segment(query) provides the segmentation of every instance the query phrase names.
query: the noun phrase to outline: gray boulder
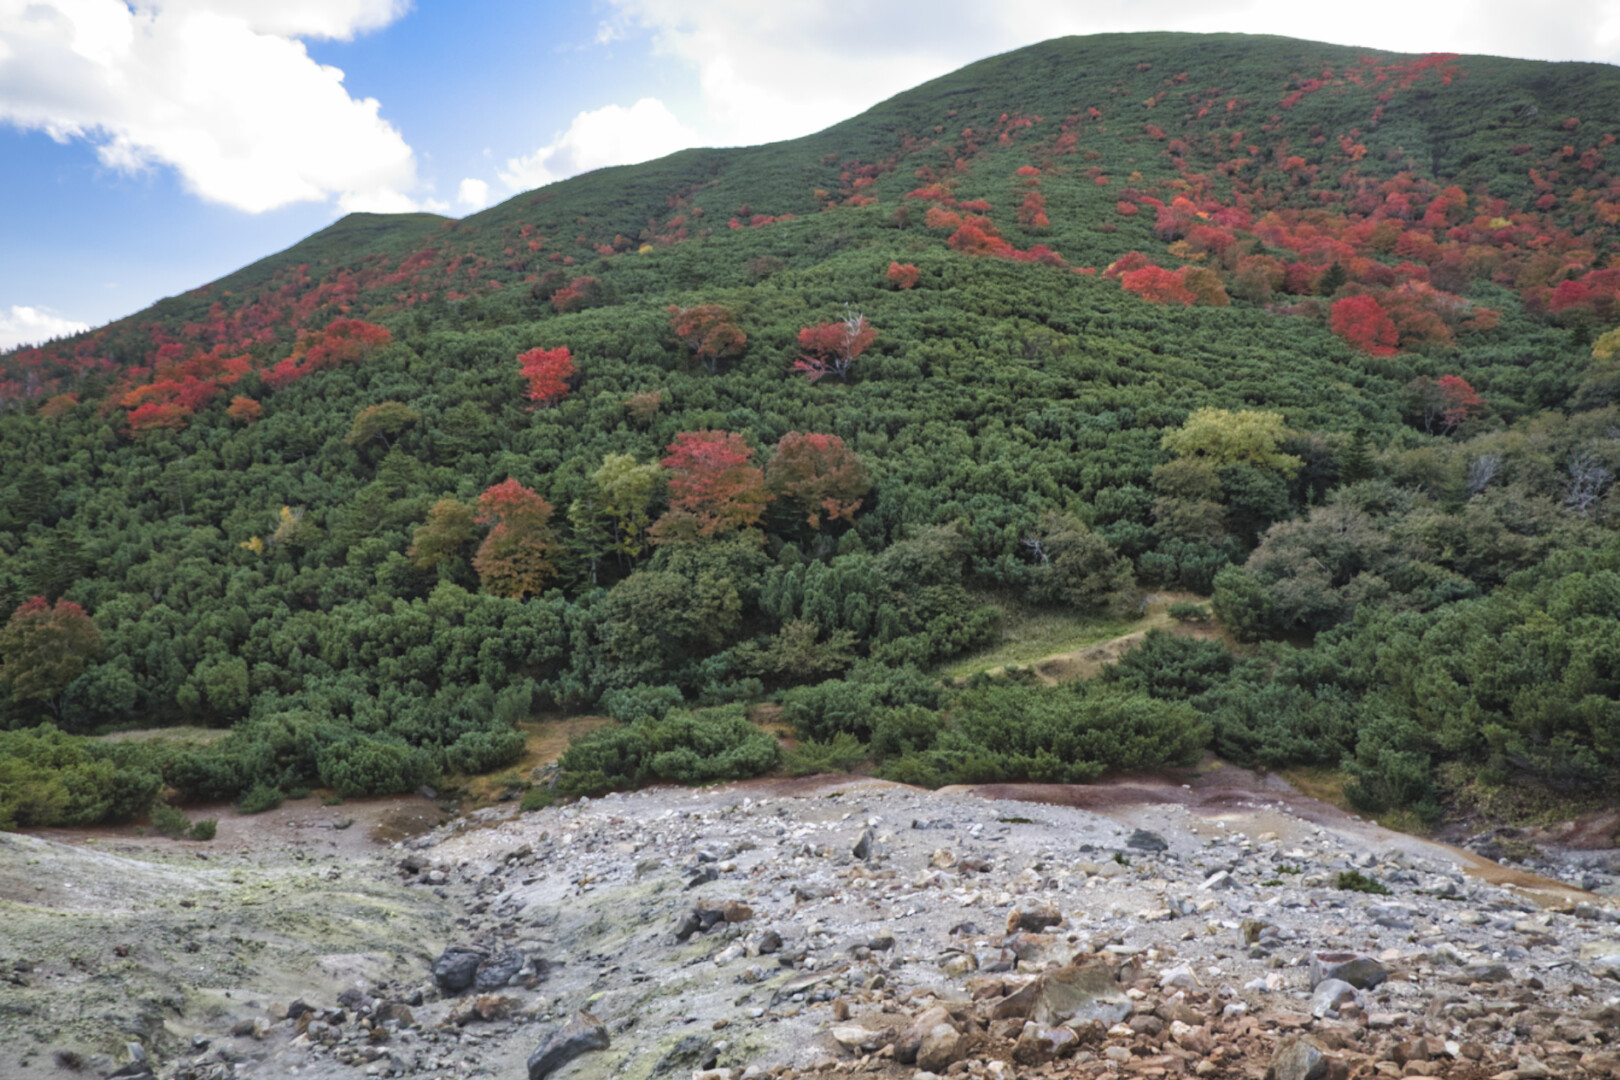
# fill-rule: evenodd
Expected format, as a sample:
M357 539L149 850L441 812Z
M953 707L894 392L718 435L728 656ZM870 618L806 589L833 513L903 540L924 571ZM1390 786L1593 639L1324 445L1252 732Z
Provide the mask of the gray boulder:
M1290 1037L1279 1043L1266 1074L1266 1080L1325 1080L1330 1071L1330 1059L1314 1041L1306 1038Z
M608 1048L610 1041L606 1027L589 1012L580 1011L564 1025L549 1032L528 1059L527 1064L529 1080L541 1080L583 1054Z
M1385 981L1389 975L1388 969L1376 960L1364 954L1352 952L1315 952L1310 955L1310 978L1313 989L1326 980L1340 980L1357 989L1371 989Z
M434 979L442 993L453 995L460 994L473 986L480 965L488 959L488 954L485 950L470 946L453 944L446 948L436 961L433 970Z
M510 950L497 956L488 958L477 966L474 981L474 988L480 992L487 992L506 986L511 978L523 971L527 964L527 959L521 951Z

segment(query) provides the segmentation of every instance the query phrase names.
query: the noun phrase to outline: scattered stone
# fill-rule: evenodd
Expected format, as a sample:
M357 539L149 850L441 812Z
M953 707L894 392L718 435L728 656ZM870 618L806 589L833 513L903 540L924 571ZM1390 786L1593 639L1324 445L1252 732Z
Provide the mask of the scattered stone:
M893 1054L895 1060L902 1064L911 1064L915 1062L923 1042L933 1029L942 1024L950 1025L951 1019L949 1011L942 1006L933 1006L920 1013L895 1043Z
M444 950L434 964L433 973L434 979L441 992L450 995L459 995L473 986L480 966L489 956L485 950L466 945L452 944Z
M577 1013L564 1025L549 1032L527 1060L528 1080L541 1080L584 1053L605 1049L611 1044L605 1025L590 1013L582 1011Z
M993 1019L1018 1019L1032 1021L1040 1025L1067 1024L1071 1026L1096 1020L1108 1025L1124 1020L1132 1014L1135 1007L1107 967L1098 963L1049 970L995 1006L990 1013Z
M916 1057L916 1064L920 1070L941 1074L957 1059L961 1036L953 1025L943 1022L934 1026L922 1039Z
M1364 954L1352 952L1313 952L1310 957L1310 980L1313 988L1328 980L1339 980L1356 989L1371 989L1383 983L1389 976L1389 971L1383 964Z
M505 986L528 966L528 959L524 954L516 950L509 950L497 956L488 958L478 965L473 983L474 989L480 992L491 991Z
M1079 1040L1075 1032L1067 1026L1055 1026L1041 1025L1031 1022L1024 1025L1013 1050L1013 1060L1022 1065L1040 1065L1073 1055L1079 1047Z
M1039 932L1062 922L1064 917L1055 904L1041 902L1021 905L1013 909L1008 916L1005 930L1009 935L1021 931Z
M1282 1040L1277 1047L1265 1076L1266 1080L1326 1080L1330 1073L1329 1058L1320 1045L1308 1038L1289 1037Z
M1356 987L1346 981L1335 978L1328 978L1320 981L1313 991L1311 1009L1312 1015L1318 1018L1339 1018L1341 1005L1359 1001Z
M1154 853L1166 851L1170 847L1168 842L1161 834L1137 827L1126 841L1126 846L1131 849L1145 852Z

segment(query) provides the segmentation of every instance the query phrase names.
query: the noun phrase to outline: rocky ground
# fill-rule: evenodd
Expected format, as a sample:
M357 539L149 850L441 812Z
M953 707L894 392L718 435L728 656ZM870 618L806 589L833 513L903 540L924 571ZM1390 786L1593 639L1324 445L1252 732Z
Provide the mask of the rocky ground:
M266 1077L603 1077L760 1080L855 1073L886 1077L1193 1076L1294 1080L1357 1076L1620 1077L1620 903L1365 823L1271 783L1229 770L1188 782L931 792L847 778L624 794L526 814L498 806L390 846L286 841L266 849L160 842L139 850L0 834L0 1065L5 1078L87 1075L232 1080Z

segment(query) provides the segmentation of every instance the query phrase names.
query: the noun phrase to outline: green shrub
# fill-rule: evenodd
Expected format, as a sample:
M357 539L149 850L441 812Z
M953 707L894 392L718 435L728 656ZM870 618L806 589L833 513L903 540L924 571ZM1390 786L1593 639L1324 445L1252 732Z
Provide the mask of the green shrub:
M243 794L237 806L238 811L243 814L255 814L275 809L281 805L284 797L280 789L262 783L255 785Z
M1374 878L1361 874L1357 869L1339 872L1336 881L1336 887L1341 890L1377 895L1391 895L1391 890Z
M603 694L600 703L604 711L616 721L629 722L645 718L662 719L673 709L681 707L685 702L679 688L667 685L652 686L639 684L630 688L611 690Z
M185 834L191 825L183 811L165 802L154 803L150 816L151 827L157 833L172 838L179 838Z
M465 733L446 749L445 756L449 769L466 774L483 774L511 764L521 757L526 747L526 736L520 731L508 730L504 731L478 731Z
M646 719L634 723L590 732L572 741L560 760L562 774L558 788L563 795L594 794L610 790L633 788L660 781L692 784L754 776L774 769L780 761L780 748L775 738L747 721L742 705L733 705L703 710L674 712L662 720Z
M890 667L871 660L854 664L845 677L787 691L783 698L783 718L792 725L800 739L828 741L842 731L863 742L872 742L875 728L886 711L906 706L917 706L927 710L937 710L943 703L945 693L941 683L910 665ZM913 721L906 719L898 722L903 726Z
M437 772L427 751L400 742L369 738L356 737L322 747L316 756L320 782L345 797L394 794L412 791L428 782ZM517 752L521 752L522 735L518 735Z
M1168 613L1170 617L1178 621L1187 622L1207 622L1211 616L1209 609L1203 605L1195 602L1179 601L1171 604L1168 608Z
M158 772L133 759L127 764L119 762L117 751L85 738L67 734L48 723L34 728L0 733L0 829L28 826L81 825L130 820L148 812L163 782Z
M1262 583L1249 570L1233 565L1226 565L1213 576L1213 612L1238 641L1257 641L1267 633L1271 616L1269 599Z
M191 824L188 834L191 839L198 841L211 841L215 838L217 831L217 819L199 819Z
M539 810L552 805L555 800L555 794L549 787L541 786L535 786L525 791L521 797L519 805L521 811L528 812Z
M1195 762L1208 740L1208 727L1193 707L1117 688L1077 683L1056 687L1029 687L1013 684L992 685L963 692L951 705L948 721L931 750L905 756L900 767L885 769L887 776L931 776L945 783L1032 782L1071 783L1090 781L1107 770L1140 770Z
M833 772L849 772L867 758L867 748L848 733L840 732L828 742L804 740L784 756L784 766L791 776L801 776Z

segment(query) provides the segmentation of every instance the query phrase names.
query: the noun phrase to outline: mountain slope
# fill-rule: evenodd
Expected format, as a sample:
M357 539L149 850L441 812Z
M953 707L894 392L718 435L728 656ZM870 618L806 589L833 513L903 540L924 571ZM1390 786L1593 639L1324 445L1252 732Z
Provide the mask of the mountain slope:
M776 753L744 738L733 713L686 715L781 693L800 736L824 746L842 734L909 779L1076 778L1213 746L1246 762L1345 764L1370 804L1423 804L1485 776L1612 791L1620 759L1611 716L1620 674L1601 644L1611 627L1608 482L1620 465L1614 416L1620 186L1608 170L1620 114L1617 69L1452 56L1395 56L1269 37L1144 34L1061 39L977 63L803 140L735 150L700 150L575 178L464 219L356 215L231 276L79 338L7 355L0 443L0 602L18 611L0 639L0 677L13 727L54 719L74 730L179 721L237 726L212 750L121 762L198 797L322 784L351 792L412 788L437 770L487 771L522 752L510 722L533 708L599 707L637 723L576 762L580 788L770 768ZM1148 639L1156 668L1122 668L1088 689L970 691L958 700L918 671L991 640L1019 610L1125 611L1158 586L1209 594L1235 634L1317 644L1248 661L1194 641ZM1533 615L1552 598L1583 615L1547 637ZM1490 650L1516 634L1536 643L1505 659ZM18 736L10 754L50 756Z

